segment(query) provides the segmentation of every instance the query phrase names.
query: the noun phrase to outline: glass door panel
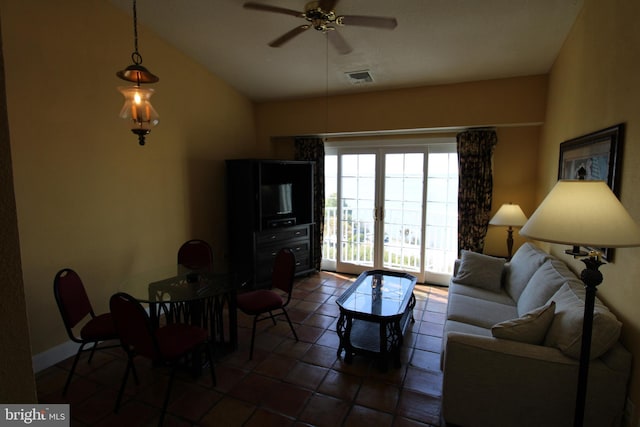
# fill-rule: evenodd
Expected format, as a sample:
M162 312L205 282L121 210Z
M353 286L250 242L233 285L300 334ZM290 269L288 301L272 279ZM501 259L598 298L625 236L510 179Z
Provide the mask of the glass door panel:
M382 266L386 269L400 270L419 273L421 268L421 257L423 210L423 185L424 153L389 153L385 155L384 173L383 231L384 238L382 242L383 252Z
M458 187L458 164L457 153L430 153L428 160L427 195L426 230L425 255L425 272L426 278L429 282L446 285L452 273L454 261L457 256L457 233L458 213L457 209Z
M337 245L338 237L337 232L338 228L337 217L338 212L337 208L338 204L338 156L334 154L325 155L325 201L324 224L322 248L322 255L321 268L324 270L337 271L336 265Z
M358 272L374 267L374 243L376 236L374 212L376 205L376 154L344 154L340 157L340 197L339 201L340 209L339 222L340 226L339 239L340 249L339 253L340 261L344 266L342 271L349 272Z

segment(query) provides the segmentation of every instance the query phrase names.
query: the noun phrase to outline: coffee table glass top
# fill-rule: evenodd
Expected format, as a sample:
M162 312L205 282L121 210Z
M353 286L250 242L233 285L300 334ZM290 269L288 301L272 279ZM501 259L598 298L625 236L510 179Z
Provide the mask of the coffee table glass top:
M337 304L344 310L367 315L385 317L402 315L412 294L417 278L408 274L378 270L364 271L341 297L336 300Z

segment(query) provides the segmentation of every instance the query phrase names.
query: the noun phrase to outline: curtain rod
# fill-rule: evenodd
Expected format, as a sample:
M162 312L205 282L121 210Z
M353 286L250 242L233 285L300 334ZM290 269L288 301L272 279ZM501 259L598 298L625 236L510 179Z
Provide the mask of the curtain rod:
M333 139L359 137L376 137L383 136L435 134L454 133L471 130L486 130L502 128L542 126L545 122L527 122L523 123L494 124L486 125L457 126L449 127L420 128L406 129L387 130L367 131L341 132L331 132L291 135L275 137L275 139L283 138L302 137L320 137Z

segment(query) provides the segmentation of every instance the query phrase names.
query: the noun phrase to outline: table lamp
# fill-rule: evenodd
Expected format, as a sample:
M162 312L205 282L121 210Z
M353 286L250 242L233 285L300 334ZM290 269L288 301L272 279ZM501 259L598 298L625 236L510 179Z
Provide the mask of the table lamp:
M614 248L640 246L640 228L604 181L567 180L559 180L520 231L520 235L536 240L554 243L573 245L573 249L565 252L575 256L587 256L581 260L587 266L580 275L585 287L585 302L579 371L574 420L574 426L583 426L590 355L594 307L597 288L604 278L598 268L603 264L597 251L592 250L587 254L577 250L582 246L593 248Z
M507 239L508 259L511 259L513 247L513 227L522 227L527 222L527 218L520 207L516 204L508 203L510 204L503 204L492 218L489 223L491 225L504 226L508 226L507 232L508 234Z

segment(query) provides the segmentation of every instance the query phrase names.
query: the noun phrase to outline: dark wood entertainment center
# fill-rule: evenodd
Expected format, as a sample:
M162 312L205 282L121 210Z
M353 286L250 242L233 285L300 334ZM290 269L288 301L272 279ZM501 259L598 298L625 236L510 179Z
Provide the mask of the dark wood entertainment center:
M291 249L296 257L296 275L307 274L314 271L313 260L313 174L314 162L302 161L247 159L226 160L227 182L227 216L230 265L232 270L250 280L252 287L259 288L268 285L275 255L280 248L286 247Z

